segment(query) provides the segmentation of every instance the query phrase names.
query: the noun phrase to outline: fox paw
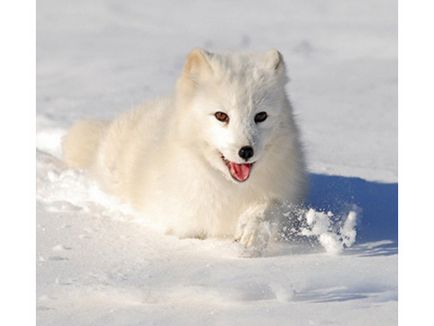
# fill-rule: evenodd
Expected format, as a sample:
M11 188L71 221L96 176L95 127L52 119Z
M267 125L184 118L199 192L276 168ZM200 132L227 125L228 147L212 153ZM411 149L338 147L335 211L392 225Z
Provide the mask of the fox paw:
M240 218L240 219L235 238L249 253L254 253L260 255L267 246L271 235L271 227L270 222L263 220L264 207L260 206L247 210Z

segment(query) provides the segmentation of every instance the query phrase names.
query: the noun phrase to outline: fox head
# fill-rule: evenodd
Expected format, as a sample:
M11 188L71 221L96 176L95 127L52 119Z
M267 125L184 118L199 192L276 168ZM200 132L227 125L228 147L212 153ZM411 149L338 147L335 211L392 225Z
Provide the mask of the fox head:
M194 136L189 138L193 142L192 146L200 147L205 160L212 166L223 174L227 179L237 183L246 182L260 166L281 131L282 127L291 116L289 112L290 108L285 89L287 81L285 66L282 55L276 49L260 54L215 54L199 49L195 49L188 55L182 75L178 82L176 93L177 106L181 108L185 132Z

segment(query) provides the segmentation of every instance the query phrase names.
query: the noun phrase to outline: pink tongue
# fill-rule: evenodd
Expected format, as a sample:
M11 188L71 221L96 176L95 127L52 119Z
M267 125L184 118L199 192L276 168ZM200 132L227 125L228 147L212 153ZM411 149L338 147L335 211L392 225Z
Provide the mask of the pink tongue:
M231 162L229 163L230 171L231 175L237 180L241 182L246 181L249 176L251 168L251 164L247 163L248 164L239 164Z

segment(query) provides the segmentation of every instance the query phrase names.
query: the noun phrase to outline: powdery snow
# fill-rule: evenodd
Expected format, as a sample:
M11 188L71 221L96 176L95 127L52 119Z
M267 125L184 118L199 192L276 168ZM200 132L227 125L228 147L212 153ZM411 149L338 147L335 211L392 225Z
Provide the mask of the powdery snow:
M340 220L339 223L333 221L334 214L330 211L326 213L320 211L318 212L311 208L305 213L305 217L307 226L300 229L300 234L303 235L317 238L322 247L325 249L327 253L336 254L342 253L344 247L350 248L355 242L357 233L356 229L357 213L353 211L348 212L345 218Z
M150 1L145 2L40 0L37 4L37 265L37 315L39 325L377 325L395 325L397 321L397 143L397 10L395 0L350 1L346 0L322 1L183 1L176 2ZM246 258L242 249L231 240L180 239L162 234L154 228L151 216L144 222L127 206L105 193L84 173L66 169L60 159L60 140L67 127L78 118L111 117L147 99L166 94L173 86L187 52L197 46L210 49L263 50L274 47L282 51L286 59L291 79L289 87L306 147L311 177L311 192L305 207L297 210L296 225L288 227L282 241L270 245L261 257ZM288 210L283 216L294 219L294 215Z
M40 325L66 325L221 324L227 325L244 324L262 325L272 320L276 324L312 325L337 324L365 325L369 323L380 325L394 324L396 320L397 283L396 274L396 254L378 254L377 248L385 248L392 243L373 242L343 250L343 237L353 235L353 212L349 213L338 236L330 222L330 215L310 209L305 216L308 227L301 232L318 239L329 254L313 243L280 242L273 245L259 258L244 258L242 249L233 241L184 239L163 235L149 226L137 223L135 214L111 197L99 191L96 185L81 173L65 169L62 162L48 154L38 152L38 201L37 206L38 266L38 319Z

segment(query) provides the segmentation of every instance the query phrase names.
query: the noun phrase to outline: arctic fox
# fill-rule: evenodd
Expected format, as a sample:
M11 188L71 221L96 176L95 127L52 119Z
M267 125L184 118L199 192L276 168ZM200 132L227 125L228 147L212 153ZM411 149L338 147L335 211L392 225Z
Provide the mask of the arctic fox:
M63 140L64 159L70 167L88 170L106 191L119 197L139 210L147 220L161 227L166 232L183 237L216 237L233 238L246 247L263 245L270 236L270 223L277 221L273 209L283 203L299 203L303 198L306 182L304 158L291 106L285 90L287 79L283 58L280 52L273 50L260 54L229 53L225 54L214 54L201 49L194 49L188 56L181 76L177 82L173 96L146 104L111 121L82 121L73 126Z

